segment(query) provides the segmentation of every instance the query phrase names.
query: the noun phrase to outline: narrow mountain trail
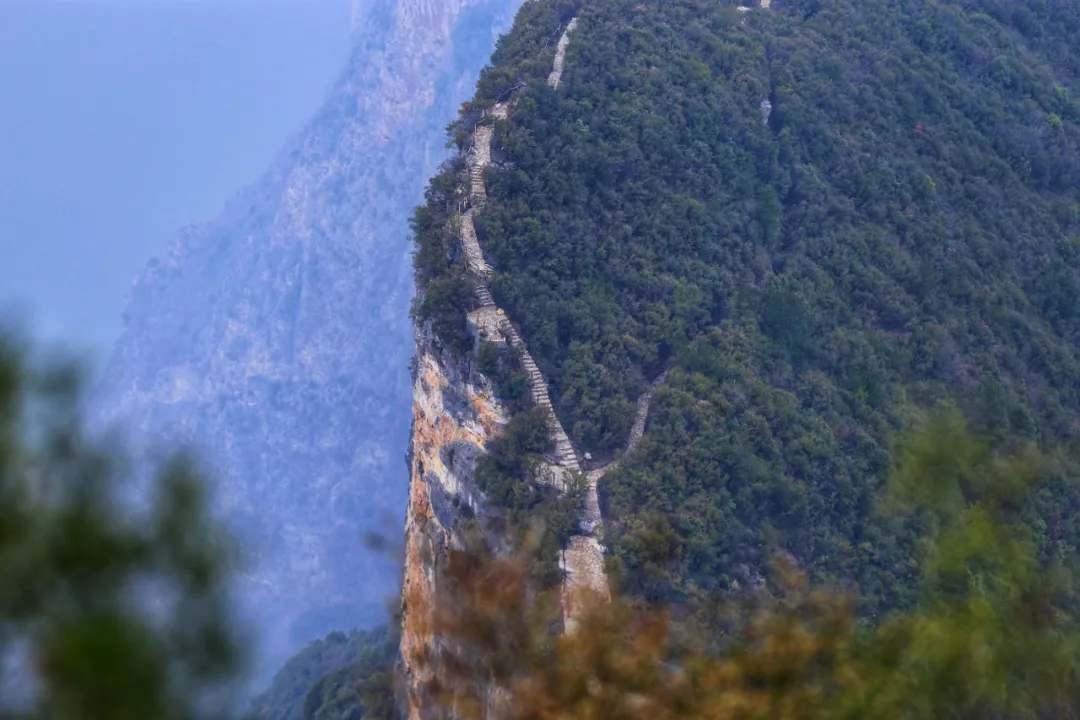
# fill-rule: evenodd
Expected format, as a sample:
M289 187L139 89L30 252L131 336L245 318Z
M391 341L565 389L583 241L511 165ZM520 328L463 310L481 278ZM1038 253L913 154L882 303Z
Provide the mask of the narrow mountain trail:
M556 47L556 53L552 70L547 79L547 83L552 89L557 89L560 83L564 67L566 50L570 41L570 34L576 26L577 20L575 16L568 24Z
M647 391L640 396L637 402L637 413L629 435L627 446L621 455L609 463L588 473L588 480L594 487L601 478L608 473L617 469L625 458L635 451L643 437L653 394L668 378L670 370L666 370L656 378Z
M493 339L501 339L519 352L530 395L534 403L548 412L550 437L554 450L539 479L565 491L573 479L582 475L582 463L552 404L548 385L521 335L504 311L496 305L490 289L489 278L493 270L486 260L476 234L474 218L487 198L483 172L491 163L491 146L494 134L493 122L476 125L467 158L470 202L460 217L460 240L467 267L475 277L474 295L479 305L469 318ZM585 607L597 599L608 600L610 593L604 568L603 548L601 544L602 520L597 491L598 481L638 446L643 435L653 393L667 378L666 370L638 400L638 409L625 452L620 458L587 474L584 500L579 522L581 534L571 537L559 561L564 571L563 592L564 621L568 631L572 631ZM557 44L553 68L547 79L549 87L557 88L561 82L570 35L578 22L575 17L568 24ZM508 106L498 102L487 116L495 121L508 118Z
M520 334L503 311L496 307L487 279L491 272L479 245L475 230L474 217L478 207L486 197L483 176L484 169L490 164L493 129L492 125L480 125L474 132L472 149L469 154L472 204L461 216L461 242L468 269L477 277L474 295L482 308L494 309L500 334L510 345L520 352L522 365L527 377L527 385L533 402L548 411L550 418L550 434L555 450L553 460L557 467L576 472L581 472L581 464L570 440L553 408L547 384ZM490 116L498 120L507 118L507 106L497 103ZM564 472L550 474L565 490Z

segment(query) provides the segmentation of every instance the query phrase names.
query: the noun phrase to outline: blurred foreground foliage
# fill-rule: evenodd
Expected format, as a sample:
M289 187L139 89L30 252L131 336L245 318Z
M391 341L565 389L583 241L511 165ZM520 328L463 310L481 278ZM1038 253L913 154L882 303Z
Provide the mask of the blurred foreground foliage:
M519 557L493 558L474 547L452 551L434 626L440 638L432 715L509 718L1054 718L1080 716L1074 553L1042 553L1027 497L1060 473L1061 460L1025 445L1002 452L971 432L956 414L945 414L904 438L879 513L920 527L917 603L872 624L859 620L856 596L835 588L812 588L791 554L777 554L768 583L691 606L657 606L632 595L593 605L573 633L562 633L558 592L536 591L527 547ZM138 511L130 501L131 477L109 447L88 440L80 430L77 374L66 366L33 370L18 345L0 343L0 640L6 661L0 676L6 718L213 718L233 715L243 654L226 589L237 555L226 533L210 518L203 484L188 462L176 460L153 479L149 507ZM314 656L348 655L348 665L302 681L304 701L285 714L261 707L258 717L387 718L396 715L391 679L397 638L389 631L334 636L313 647Z
M837 588L811 587L791 554L774 556L772 577L764 584L691 605L653 605L634 595L594 604L572 633L563 633L558 591L537 591L528 547L519 556L495 558L474 547L451 551L436 620L438 681L429 688L433 716L521 718L1052 718L1080 716L1074 556L1069 552L1042 554L1026 498L1060 470L1061 461L1030 446L1001 451L969 431L956 414L945 414L904 438L879 513L920 527L918 602L873 624L858 619L856 596ZM202 483L187 463L174 461L154 480L148 509L136 513L124 492L133 488L112 450L87 440L79 430L77 376L69 368L30 370L20 349L7 341L0 348L0 636L7 661L1 676L5 718L213 718L233 715L243 653L225 589L237 556L226 534L210 517ZM288 693L289 709L264 705L253 712L257 717L388 718L397 714L392 684L396 634L378 630L349 636L338 633L308 649L327 673L306 676L302 661L282 673L303 691Z
M766 585L692 608L647 606L638 598L617 596L611 603L595 602L574 633L562 634L558 593L537 593L530 584L526 558L492 558L479 549L456 550L449 559L448 601L438 605L435 631L444 638L431 661L439 663L438 680L428 689L434 708L448 716L536 719L561 718L708 718L740 720L754 718L1076 718L1080 704L1077 664L1079 644L1072 569L1063 558L1039 559L1032 526L1023 519L1024 499L1051 470L1054 462L1030 448L1002 455L971 433L956 415L944 415L904 439L881 513L909 515L921 524L921 579L916 606L871 625L859 620L856 597L834 589L812 588L790 554L774 556L772 576Z
M237 565L237 552L226 533L210 516L204 483L188 460L174 459L150 483L149 504L136 503L133 477L110 446L87 439L80 427L78 373L68 364L28 363L25 348L8 337L0 335L0 654L0 710L4 717L131 720L228 717L234 710L243 663L242 642L229 606L227 583Z

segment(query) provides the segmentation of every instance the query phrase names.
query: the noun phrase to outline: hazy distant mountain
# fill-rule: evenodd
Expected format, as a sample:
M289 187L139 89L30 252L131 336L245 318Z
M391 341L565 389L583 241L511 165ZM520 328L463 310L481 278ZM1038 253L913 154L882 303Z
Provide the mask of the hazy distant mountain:
M152 255L160 255L181 224L213 217L226 199L264 172L286 141L318 108L349 52L349 0L303 0L196 2L169 0L115 0L84 2L0 1L0 172L0 309L13 302L37 342L70 348L100 371L121 331L121 309L132 277Z
M261 663L273 665L297 646L332 628L353 627L375 621L398 586L398 570L362 548L362 530L401 527L407 484L404 457L410 420L409 364L412 334L408 311L412 288L408 219L432 171L446 155L444 125L470 93L498 35L511 22L516 0L376 0L358 5L354 18L354 47L348 65L321 110L294 139L263 178L232 200L217 220L182 231L163 258L152 261L133 283L125 315L125 327L94 400L97 420L122 423L142 449L194 442L215 470L220 504L249 542L253 563L243 588L262 642Z

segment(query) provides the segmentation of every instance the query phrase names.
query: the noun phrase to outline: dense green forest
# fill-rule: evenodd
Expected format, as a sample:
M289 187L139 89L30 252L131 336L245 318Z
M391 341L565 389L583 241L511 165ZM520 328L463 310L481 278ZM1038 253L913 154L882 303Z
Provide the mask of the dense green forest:
M561 590L537 593L527 571L533 562L528 553L496 557L482 548L451 549L447 614L435 627L449 653L447 679L434 689L433 717L563 720L570 718L760 720L851 720L867 718L1076 718L1080 709L1080 629L1075 620L1075 564L1039 561L1032 537L1040 531L1015 510L1057 463L1028 444L1015 453L1003 453L972 433L954 410L896 438L895 462L884 495L892 514L927 519L916 604L877 623L862 623L848 593L816 589L783 552L771 559L766 592L732 593L688 616L682 608L654 608L617 593L587 608L577 630L552 637L550 628L560 626ZM493 715L485 681L497 683L506 699Z
M370 631L335 632L320 640L314 641L289 660L275 676L270 687L253 701L246 717L251 720L387 720L397 716L392 687L392 669L397 656L398 635L380 627Z
M890 461L889 437L943 402L959 408L995 443L1035 442L1047 449L1075 450L1080 415L1080 4L1058 0L866 0L784 0L745 12L716 0L542 0L525 6L450 133L463 148L484 106L513 97L509 120L496 125L495 166L487 171L488 200L475 220L497 302L518 325L549 382L558 415L579 447L603 459L624 445L637 396L665 367L674 370L655 398L643 446L601 485L608 542L629 591L660 600L679 600L758 582L764 557L782 547L819 579L855 586L870 617L911 600L918 528L879 513L876 502ZM433 180L415 220L417 282L424 292L415 312L464 354L472 352L463 317L473 301L452 226L461 159ZM1070 551L1080 537L1075 513L1080 501L1067 466L1027 504L1044 559ZM561 28L578 16L558 91L543 84Z

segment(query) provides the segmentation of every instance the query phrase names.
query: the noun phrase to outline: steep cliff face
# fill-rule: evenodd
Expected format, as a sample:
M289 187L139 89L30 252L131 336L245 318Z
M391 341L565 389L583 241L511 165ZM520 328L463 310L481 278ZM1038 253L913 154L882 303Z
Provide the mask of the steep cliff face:
M546 412L550 451L521 482L550 486L565 494L577 479L585 483L577 516L578 532L566 539L559 553L565 628L572 632L583 603L609 596L601 544L602 524L596 485L612 464L583 473L583 463L552 406L547 381L529 352L526 341L505 310L496 305L488 281L498 271L487 262L475 228L476 216L483 212L486 199L485 172L492 164L495 123L515 122L510 113L515 103L513 95L505 101L493 103L473 126L456 180L457 209L446 221L452 241L451 255L460 259L473 291L466 322L473 349L449 348L422 318L416 333L416 357L413 364L414 408L410 454L410 493L407 514L401 657L408 715L412 718L426 717L432 709L431 687L440 685L439 638L433 630L432 617L440 598L440 578L449 548L462 546L461 529L477 529L495 553L506 548L508 541L495 522L504 510L489 502L476 483L477 459L488 451L488 443L506 427L510 414L495 392L492 381L476 368L476 353L484 343L511 348L520 363L529 404ZM558 90L576 17L563 27L545 85ZM628 451L641 437L651 393L644 395Z
M354 47L347 67L310 124L299 133L261 180L238 195L215 221L184 230L161 259L152 261L133 283L125 316L125 328L95 398L95 415L102 424L120 420L142 452L193 442L214 470L221 508L241 532L253 554L242 592L263 643L261 658L270 668L298 645L333 628L360 626L376 619L397 585L397 571L362 549L362 531L399 527L408 484L400 461L406 450L410 403L408 362L412 349L408 310L412 287L406 222L426 179L445 155L443 126L459 103L473 90L478 71L516 8L516 0L372 0L358 3L354 15Z
M448 547L458 545L466 525L485 531L499 511L490 505L474 483L476 462L489 440L501 432L508 419L506 408L498 401L489 380L440 343L427 327L417 330L414 369L412 435L409 456L410 483L406 526L406 548L403 588L402 666L409 693L410 714L416 716L427 704L426 689L437 676L432 615L438 596L439 577Z

